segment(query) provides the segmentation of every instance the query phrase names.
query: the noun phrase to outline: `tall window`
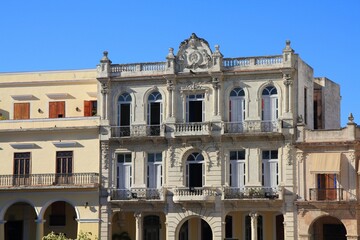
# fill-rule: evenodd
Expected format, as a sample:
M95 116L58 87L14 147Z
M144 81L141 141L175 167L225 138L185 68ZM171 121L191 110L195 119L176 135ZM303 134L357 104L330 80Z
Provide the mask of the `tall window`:
M148 108L147 115L148 113L148 118L147 122L149 127L150 135L160 135L160 126L162 119L162 95L158 92L154 92L148 96Z
M120 127L119 132L120 130L120 136L129 136L130 134L131 111L131 103L132 99L130 95L128 93L124 93L118 97L118 126Z
M277 119L278 119L278 100L277 89L273 86L268 86L263 90L262 95L262 120L265 121L273 121Z
M28 103L14 103L14 120L21 119L29 119L30 117L30 103L26 102Z
M337 198L337 175L335 174L317 174L317 178L318 196L317 194L318 199L316 200L336 200Z
M24 152L26 153L14 153L14 185L25 185L29 184L30 164L30 153L28 152Z
M117 167L116 165L117 171L117 188L120 189L130 189L130 188L132 184L132 163L131 154L129 153L126 153L122 154L118 154L117 157Z
M57 152L56 153L56 183L59 184L68 184L72 183L73 163L73 152L71 151L59 151Z
M279 183L279 179L278 160L278 151L276 150L272 150L268 151L263 151L262 154L262 185L267 188L274 189L276 189Z
M204 98L204 94L198 94L194 95L189 95L185 98L187 98L186 105L186 121L189 122L203 122L205 118L205 109Z
M148 157L147 162L148 162L147 169L147 187L150 188L161 188L163 179L162 178L162 153L148 153Z
M241 88L235 88L230 92L229 107L229 116L230 122L242 122L245 118L245 93L243 89Z
M186 168L186 184L190 189L196 187L202 187L205 182L204 172L205 174L204 165L204 158L202 154L195 152L190 155L187 159Z
M243 188L245 185L246 170L245 165L245 150L241 150L239 151L231 151L230 154L230 169L229 167L230 173L229 175L230 179L230 187Z

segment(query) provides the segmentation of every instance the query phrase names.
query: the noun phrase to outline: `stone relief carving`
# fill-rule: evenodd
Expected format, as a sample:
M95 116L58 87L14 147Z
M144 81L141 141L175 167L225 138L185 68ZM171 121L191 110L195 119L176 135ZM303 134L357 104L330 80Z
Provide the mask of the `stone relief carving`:
M291 144L287 143L284 148L284 156L288 165L291 166L292 164L292 159L291 155L292 156L291 152L292 148L291 150Z
M302 163L304 159L304 155L303 152L298 152L296 155L297 162Z
M212 54L211 50L207 41L201 38L197 37L194 32L190 37L190 38L185 40L180 44L179 49L177 56L177 60L179 71L202 70L210 68L212 65L212 60L211 56Z
M108 142L101 142L101 154L105 170L106 169L110 168L109 167L109 156L108 154L109 150L109 146Z

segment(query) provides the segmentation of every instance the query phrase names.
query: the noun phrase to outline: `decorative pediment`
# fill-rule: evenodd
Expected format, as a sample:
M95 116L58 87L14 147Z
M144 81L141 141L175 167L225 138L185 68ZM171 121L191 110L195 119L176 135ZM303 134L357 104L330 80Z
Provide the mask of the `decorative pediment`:
M176 57L177 69L180 72L188 72L195 71L193 72L206 71L212 67L212 52L207 41L201 38L197 37L193 32L189 39L184 40L179 46L179 50Z

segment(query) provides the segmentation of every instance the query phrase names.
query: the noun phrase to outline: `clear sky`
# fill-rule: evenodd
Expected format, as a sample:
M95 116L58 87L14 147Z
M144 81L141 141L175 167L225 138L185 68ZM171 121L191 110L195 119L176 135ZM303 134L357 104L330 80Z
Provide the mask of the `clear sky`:
M268 1L256 0L252 1L230 0L155 0L151 1L101 0L63 0L59 1L43 0L13 0L0 3L0 72L76 69L96 68L104 50L109 51L109 58L115 63L164 61L170 47L174 47L176 53L180 42L187 38L194 32L200 37L206 39L214 50L214 44L219 44L224 57L238 57L272 55L281 54L287 39L291 40L291 46L308 64L312 66L316 77L324 76L340 84L342 97L341 110L342 126L346 124L350 112L354 113L355 121L360 124L360 102L356 97L360 87L360 0L341 1L337 0L313 0L291 1L276 0Z

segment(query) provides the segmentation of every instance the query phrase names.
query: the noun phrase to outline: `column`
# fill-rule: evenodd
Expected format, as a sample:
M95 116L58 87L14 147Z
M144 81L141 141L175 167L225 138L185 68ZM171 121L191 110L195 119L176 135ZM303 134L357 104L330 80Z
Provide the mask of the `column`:
M136 238L134 239L138 240L142 240L142 214L140 213L135 213L134 215L136 222Z
M293 109L290 109L291 103L291 93L290 88L292 84L292 82L290 74L285 74L284 72L283 77L284 81L283 82L285 86L285 97L284 95L285 103L285 112L288 113L288 112Z
M6 221L2 220L0 220L0 239L5 239L5 225Z
M215 77L212 78L212 83L214 91L214 116L218 116L219 115L218 106L218 101L219 103L218 99L219 83L218 79Z
M257 232L257 223L258 213L254 212L250 213L249 215L251 218L251 240L256 240L258 239Z
M168 116L166 117L170 118L173 117L173 84L172 80L167 80L167 89L169 93L169 97L168 110Z
M108 118L107 106L108 104L108 84L106 83L101 83L101 87L102 101L102 119L103 119L107 120Z
M36 225L36 240L42 240L42 239L44 236L44 224L45 220L41 219L37 219L36 221L35 219Z

